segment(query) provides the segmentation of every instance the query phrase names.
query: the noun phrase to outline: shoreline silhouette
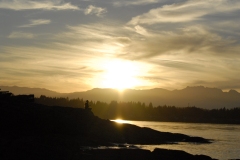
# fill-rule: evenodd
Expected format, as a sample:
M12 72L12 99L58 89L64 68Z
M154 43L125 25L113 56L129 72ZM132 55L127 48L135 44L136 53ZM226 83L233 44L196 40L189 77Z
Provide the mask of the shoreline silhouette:
M175 151L158 150L153 152L137 149L135 151L127 150L116 151L111 149L101 150L91 150L81 149L85 146L93 147L102 146L114 146L113 143L118 144L159 144L183 142L198 143L211 143L210 140L199 137L193 137L178 133L159 132L149 128L143 128L129 124L120 124L107 120L102 119L94 115L91 111L79 108L64 107L56 106L47 106L35 103L23 101L16 101L0 100L1 134L1 150L3 151L0 156L1 159L60 159L70 159L75 156L75 158L108 159L109 153L114 157L118 155L123 158L121 159L127 158L121 156L123 153L127 155L129 159L136 157L135 153L139 155L143 154L145 158L156 159L152 157L161 156L166 151L165 155L172 154L170 155L176 154L181 151ZM196 158L196 156L186 153L182 151L181 154L183 158L186 157ZM211 159L209 156L203 156L206 158ZM90 157L86 157L87 153ZM199 158L202 156L197 156Z

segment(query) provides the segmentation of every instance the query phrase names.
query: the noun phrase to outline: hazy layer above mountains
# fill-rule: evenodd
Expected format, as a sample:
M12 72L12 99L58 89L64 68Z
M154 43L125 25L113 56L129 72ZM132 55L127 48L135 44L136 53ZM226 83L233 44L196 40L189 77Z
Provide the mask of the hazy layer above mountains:
M11 87L5 86L0 86L3 91L9 91L16 95L21 94L35 94L36 97L43 95L51 97L67 97L71 99L74 98L81 98L85 100L100 101L104 102L117 101L122 101L129 102L129 101L145 103L147 106L151 101L154 107L155 106L163 105L181 107L193 106L201 108L205 108L209 109L216 108L222 108L224 107L229 108L240 107L240 93L234 90L230 90L229 92L224 92L220 89L214 88L207 88L202 86L192 87L187 87L183 89L170 91L168 90L158 88L146 90L136 90L128 89L124 91L120 92L114 89L100 89L98 88L83 92L65 93L60 93L52 91L45 89L35 88L19 87L15 86Z

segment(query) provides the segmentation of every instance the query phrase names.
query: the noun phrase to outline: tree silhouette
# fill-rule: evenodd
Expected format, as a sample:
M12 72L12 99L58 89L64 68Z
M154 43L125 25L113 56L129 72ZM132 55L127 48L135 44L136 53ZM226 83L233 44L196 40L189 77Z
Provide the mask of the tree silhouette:
M240 124L240 108L236 108L228 109L225 108L207 110L207 109L198 108L194 106L184 107L181 108L173 106L166 106L168 105L154 107L151 101L147 107L145 103L137 102L122 102L112 101L109 103L98 101L97 102L89 101L89 105L91 106L93 113L97 116L101 118L108 119L115 119L119 118L131 120L141 120L158 121L181 122L209 123L227 123ZM42 95L40 98L35 98L35 102L51 106L61 106L79 108L84 108L84 100L79 98L75 99L48 97Z

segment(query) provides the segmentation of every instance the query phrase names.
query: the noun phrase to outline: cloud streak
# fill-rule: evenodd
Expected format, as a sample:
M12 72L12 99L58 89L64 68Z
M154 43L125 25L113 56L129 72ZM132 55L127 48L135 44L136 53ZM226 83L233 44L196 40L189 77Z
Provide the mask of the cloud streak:
M7 85L12 85L17 84L23 87L26 82L29 86L33 87L37 84L47 88L64 92L64 89L58 85L67 86L68 90L75 91L76 87L84 90L90 87L89 82L91 82L93 75L101 73L99 69L95 69L90 65L89 67L90 60L83 55L79 56L79 50L77 51L70 50L69 53L61 48L55 49L49 48L49 45L42 48L38 47L10 46L12 47L4 47L0 55L1 62L0 66L2 73L0 74L4 77L0 80ZM80 57L78 58L72 59L72 57ZM68 54L73 51L75 53ZM78 62L81 60L81 63ZM49 44L52 46L53 44ZM83 62L86 61L86 63Z
M21 32L12 32L8 37L8 38L13 39L31 39L35 37L35 35L31 33Z
M4 9L17 10L17 11L24 10L32 10L36 9L49 10L79 10L78 6L75 6L70 3L66 3L62 0L51 0L45 1L47 0L42 1L24 0L3 0L1 1L0 2L0 8Z
M123 1L119 1L113 2L113 5L119 7L123 6L136 5L143 5L154 4L160 2L160 0L121 0Z
M30 20L30 23L25 25L19 26L20 28L31 27L37 26L40 25L50 24L51 22L51 20L45 19L37 19L35 20Z
M236 0L232 0L230 3L228 0L220 0L222 1L214 0L199 1L197 0L190 0L183 3L179 3L168 5L163 6L159 8L153 9L152 9L148 12L138 16L132 18L132 20L127 24L134 25L141 24L145 24L150 25L160 23L173 23L186 22L200 20L206 15L219 13L226 12L232 12L240 9L240 2Z
M68 86L69 91L83 90L104 86L98 85L104 71L103 65L114 60L137 62L141 64L141 74L137 77L146 83L141 84L135 88L153 88L160 87L168 89L182 88L188 85L206 85L212 87L218 87L227 89L234 86L239 87L237 78L240 71L240 59L239 55L240 45L240 1L234 0L208 0L204 1L190 0L132 0L119 1L115 0L94 0L86 1L66 0L44 1L30 0L0 1L1 17L5 22L0 24L0 41L0 53L1 83L19 85L39 86L60 91L67 90L64 86ZM73 12L45 12L50 10L78 10ZM46 27L37 27L41 25L46 25ZM226 85L229 83L237 85Z
M132 38L133 41L125 49L129 53L125 56L136 60L141 59L151 58L164 55L183 55L192 54L196 55L201 54L208 55L225 56L230 54L235 56L238 55L238 51L240 46L236 43L238 40L226 39L215 33L208 31L205 27L201 26L193 26L179 29L174 32L158 31L151 31L145 28L139 26L139 27L135 28L135 32L139 34L139 38Z
M90 5L85 9L84 14L87 15L95 15L99 17L102 17L106 12L107 14L107 10L104 8L98 7L91 5Z

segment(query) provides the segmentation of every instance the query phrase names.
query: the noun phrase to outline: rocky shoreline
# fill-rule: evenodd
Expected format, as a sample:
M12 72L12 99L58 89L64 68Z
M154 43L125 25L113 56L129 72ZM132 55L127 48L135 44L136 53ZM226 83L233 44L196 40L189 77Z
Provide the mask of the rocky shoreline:
M97 147L100 146L111 146L115 143L140 144L145 144L149 145L154 144L159 144L185 142L204 143L211 143L210 140L199 137L192 137L182 134L175 133L161 132L148 128L143 128L129 124L120 124L107 120L101 119L93 115L91 111L78 108L74 108L53 106L50 107L34 103L24 103L0 102L0 138L0 149L1 147L0 159L36 159L87 159L135 159L139 157L138 159L212 159L207 156L195 156L182 151L177 151L161 149L156 149L152 152L147 150L137 149L82 149L83 146Z
M176 159L183 160L214 160L210 157L205 155L193 155L183 151L175 150L161 149L157 148L152 151L152 152L148 150L138 149L99 149L82 151L77 155L75 155L79 158L89 160L123 160L128 159L147 160L178 160Z

